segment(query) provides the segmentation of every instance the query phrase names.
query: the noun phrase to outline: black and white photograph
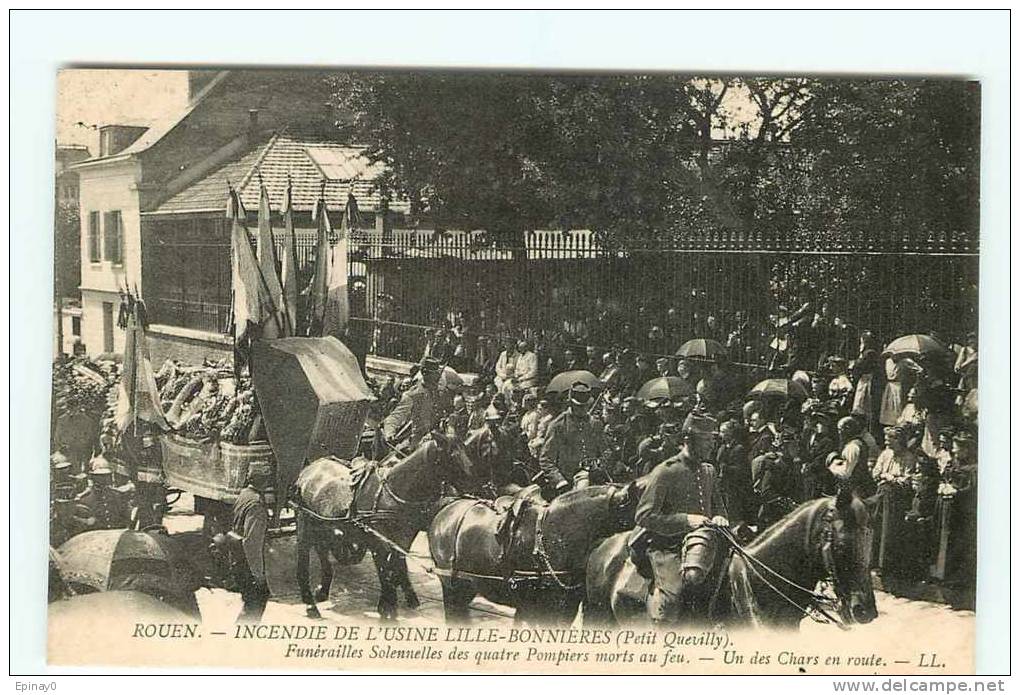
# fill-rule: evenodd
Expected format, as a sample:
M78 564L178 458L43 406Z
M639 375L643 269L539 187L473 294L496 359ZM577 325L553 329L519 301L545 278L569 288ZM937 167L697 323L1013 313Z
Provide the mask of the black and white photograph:
M1003 318L979 314L984 84L970 75L740 71L466 68L125 63L64 65L56 74L49 478L48 660L52 665L407 672L638 674L974 674L978 615L979 418L978 377L983 323Z

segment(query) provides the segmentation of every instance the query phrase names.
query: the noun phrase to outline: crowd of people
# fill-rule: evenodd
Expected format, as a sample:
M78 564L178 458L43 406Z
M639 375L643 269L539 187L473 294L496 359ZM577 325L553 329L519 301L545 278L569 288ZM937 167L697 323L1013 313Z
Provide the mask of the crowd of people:
M493 347L488 339L472 343L457 321L428 334L420 365L430 365L436 383L434 416L455 433L480 447L476 455L493 459L493 486L541 482L552 495L583 480L624 482L647 474L679 453L685 441L695 434L710 441L701 455L713 464L730 519L747 535L759 532L806 500L834 493L840 484L880 503L875 565L888 575L926 579L939 554L946 555L939 577L973 583L976 508L977 344L974 333L955 344L936 336L920 335L918 348L888 351L875 335L832 320L824 306L815 313L806 305L791 314L783 309L770 353L762 364L746 364L729 356L741 356L739 330L723 336L712 315L707 315L708 343L720 346L715 354L685 357L675 354L685 335L653 325L648 335L655 349L602 348L582 343L536 344L533 332L524 332ZM423 390L419 374L403 382L388 377L376 383L387 437L404 425L422 435L428 426L414 424L413 408L404 408L405 416L386 418L387 410L402 402L405 389ZM472 387L444 387L444 368L478 372ZM556 387L556 374L583 371L595 378ZM647 397L642 386L661 378L669 396Z

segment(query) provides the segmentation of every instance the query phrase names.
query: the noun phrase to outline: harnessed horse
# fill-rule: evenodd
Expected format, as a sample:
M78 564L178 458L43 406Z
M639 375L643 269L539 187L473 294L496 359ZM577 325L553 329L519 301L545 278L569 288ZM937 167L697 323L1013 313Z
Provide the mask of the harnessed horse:
M480 593L490 600L515 607L517 622L537 620L572 621L583 594L583 577L588 552L600 539L631 525L640 492L640 484L636 481L625 486L592 486L567 492L546 505L531 502L525 498L507 510L502 498L496 502L476 499L457 500L443 507L432 521L428 533L430 550L442 585L445 614L448 621L465 620L470 600Z
M302 501L300 489L293 491L291 501L296 510L297 542L297 579L309 617L321 617L315 603L328 599L333 576L330 554L341 564L359 563L367 549L372 551L380 584L378 611L383 619L396 618L398 586L403 590L408 607L415 608L420 604L408 578L405 555L416 535L428 526L446 484L455 485L472 478L471 462L459 441L434 432L413 452L401 460L389 459L381 463L371 462L357 481L348 515L341 517L330 517L317 513ZM308 564L311 549L318 555L322 573L322 583L313 595L309 585Z
M718 583L707 612L709 620L716 622L795 629L804 617L838 624L871 622L877 615L870 573L871 534L869 505L855 496L849 489L842 488L837 495L805 502L743 548L729 529L714 527L730 550L729 560L714 579ZM620 622L647 619L645 599L651 587L649 581L639 576L627 553L628 533L620 533L604 541L590 555L587 568L587 594L584 606L585 622ZM817 583L824 582L834 591L835 599L815 591ZM838 619L830 613L833 608L838 614Z

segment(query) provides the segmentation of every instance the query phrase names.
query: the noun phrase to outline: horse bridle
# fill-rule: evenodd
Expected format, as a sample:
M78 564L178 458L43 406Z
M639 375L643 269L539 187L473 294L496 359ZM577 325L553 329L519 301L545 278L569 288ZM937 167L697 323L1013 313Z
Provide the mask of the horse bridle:
M429 507L436 501L431 497L424 500L413 500L407 499L397 494L393 489L388 479L388 473L384 473L377 468L377 472L380 482L373 504L372 513L377 515L379 502L384 491L399 505L413 508L418 514ZM437 480L437 486L441 491L443 483L447 482L445 476ZM433 439L438 449L441 444ZM444 453L448 455L453 455L447 449ZM451 442L450 447L454 446Z
M832 615L829 610L835 608L841 614L847 613L838 605L848 603L849 598L841 593L837 581L838 574L833 551L835 510L834 504L829 504L823 513L822 544L820 548L825 573L822 582L832 586L836 595L835 599L792 581L746 551L728 527L722 527L709 523L709 527L717 531L731 545L731 552L742 557L750 570L772 591L804 615L816 622L833 624L844 630L850 629L843 620ZM769 575L773 580L799 592L808 598L808 606L804 607L764 575ZM812 536L810 533L806 542L806 552L812 553L811 540Z

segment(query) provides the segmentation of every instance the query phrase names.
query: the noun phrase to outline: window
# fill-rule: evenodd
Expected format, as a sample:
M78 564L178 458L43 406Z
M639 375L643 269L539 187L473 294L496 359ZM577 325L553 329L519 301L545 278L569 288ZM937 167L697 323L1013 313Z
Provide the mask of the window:
M75 315L72 319L72 335L76 337L81 337L81 318Z
M123 263L123 240L121 211L111 211L104 214L104 229L105 233L104 240L104 259L114 264L119 265Z
M89 259L91 263L98 263L102 260L101 255L100 226L100 212L90 212L88 215L88 231Z
M324 178L337 181L368 180L375 178L378 174L378 167L373 167L372 163L357 150L346 148L322 147L309 147L306 151L309 157L321 172Z

